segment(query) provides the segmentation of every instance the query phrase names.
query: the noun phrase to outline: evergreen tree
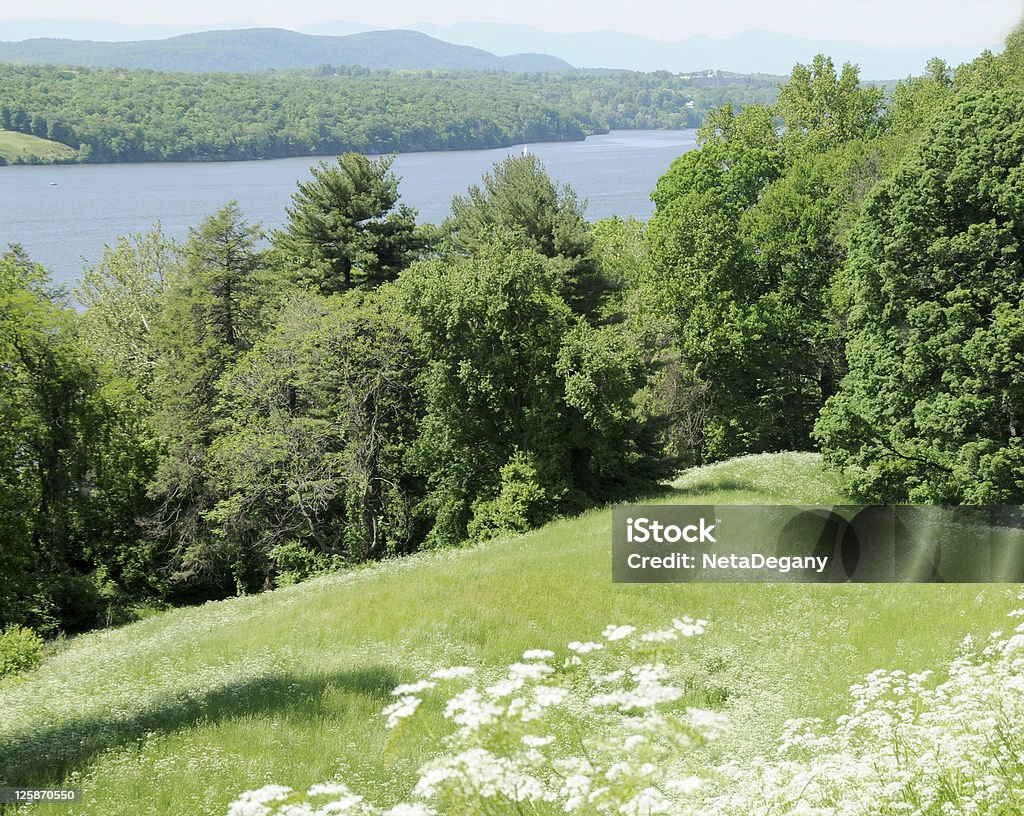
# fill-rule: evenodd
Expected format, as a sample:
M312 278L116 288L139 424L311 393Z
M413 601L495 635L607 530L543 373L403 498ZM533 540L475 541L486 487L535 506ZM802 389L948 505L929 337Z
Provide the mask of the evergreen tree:
M221 377L255 341L260 330L263 296L262 259L256 248L259 230L244 220L234 201L193 229L183 252L183 267L166 293L154 332L158 356L154 373L155 426L167 449L148 491L159 506L151 520L152 532L168 545L179 579L202 574L221 578L228 567L239 586L247 585L247 554L222 548L209 523L208 512L218 500L209 467L208 451L216 435L215 418Z
M274 242L283 264L292 270L298 281L325 294L339 293L358 285L374 285L393 278L410 262L420 244L415 227L415 211L399 202L398 179L390 170L393 156L373 160L356 153L345 153L332 165L322 161L312 170L313 180L299 183L287 212L288 220L285 230L274 233Z
M559 186L549 177L537 155L530 155L512 156L495 165L492 172L485 174L480 185L471 186L465 195L452 198L452 215L442 224L442 232L458 253L471 254L489 245L497 234L515 237L517 243L550 260L561 280L560 292L576 311L594 315L610 284L600 274L593 254L590 228L583 215L584 207L569 185Z

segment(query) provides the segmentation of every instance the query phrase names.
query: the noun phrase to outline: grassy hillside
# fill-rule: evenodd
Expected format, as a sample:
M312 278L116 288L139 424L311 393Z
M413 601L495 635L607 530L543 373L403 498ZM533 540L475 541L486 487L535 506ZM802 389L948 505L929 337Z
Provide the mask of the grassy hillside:
M983 634L1003 626L1015 594L1009 587L948 586L612 585L610 579L610 511L596 511L520 537L393 561L261 595L173 611L127 627L77 638L35 672L0 687L0 784L75 785L85 789L82 805L37 806L32 813L89 814L222 814L238 792L272 782L299 787L337 777L380 802L403 796L424 758L426 735L383 760L386 732L381 714L392 687L444 665L502 666L529 648L556 648L571 640L595 638L608 622L660 626L686 614L711 619L708 633L692 643L691 667L695 698L729 711L734 731L716 750L731 755L761 751L772 744L785 717L837 715L849 684L878 666L915 670L941 663L967 633ZM659 502L830 502L842 500L836 481L811 454L748 457L686 473Z
M13 163L19 158L26 162L34 160L46 163L56 162L74 157L75 150L67 145L33 136L15 132L0 130L0 156L9 164Z

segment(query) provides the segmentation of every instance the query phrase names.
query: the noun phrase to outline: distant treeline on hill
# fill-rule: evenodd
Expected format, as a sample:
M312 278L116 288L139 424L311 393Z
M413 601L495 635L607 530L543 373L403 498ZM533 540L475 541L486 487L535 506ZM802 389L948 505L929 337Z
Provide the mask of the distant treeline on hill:
M324 65L314 70L242 74L177 74L138 70L0 65L0 128L66 144L76 150L75 162L244 160L309 155L335 155L348 151L375 153L496 148L523 142L578 140L611 129L676 128L696 127L709 109L722 104L771 103L777 94L777 77L747 77L711 87L664 72L567 72L524 74L460 71L395 72Z
M0 42L0 61L13 63L158 70L194 73L217 72L246 72L294 68L311 68L324 63L365 66L376 69L416 70L425 69L458 69L492 71L555 71L573 68L566 61L546 54L517 54L501 57L484 50L445 42L416 31L400 30L373 31L341 36L313 36L282 29L254 28L200 32L163 39L128 42L103 42L50 38L39 38L18 42Z

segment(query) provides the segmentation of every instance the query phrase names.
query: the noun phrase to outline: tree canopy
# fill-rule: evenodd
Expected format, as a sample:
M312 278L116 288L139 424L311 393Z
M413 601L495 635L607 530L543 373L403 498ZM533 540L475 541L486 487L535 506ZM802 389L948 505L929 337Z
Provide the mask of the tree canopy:
M850 268L852 299L849 315L849 369L840 393L826 405L817 432L828 457L848 470L862 495L915 502L1019 503L1024 500L1024 287L1024 176L1024 102L1016 91L1001 89L958 93L930 124L922 142L871 198L855 234Z
M311 180L298 183L298 191L292 196L292 206L286 209L288 221L285 229L274 234L275 244L285 264L302 284L313 286L323 294L335 294L351 288L357 283L370 286L395 277L399 270L407 266L420 243L415 231L415 211L399 202L398 178L389 170L395 156L372 159L352 152L341 155L333 165L323 161L313 168Z

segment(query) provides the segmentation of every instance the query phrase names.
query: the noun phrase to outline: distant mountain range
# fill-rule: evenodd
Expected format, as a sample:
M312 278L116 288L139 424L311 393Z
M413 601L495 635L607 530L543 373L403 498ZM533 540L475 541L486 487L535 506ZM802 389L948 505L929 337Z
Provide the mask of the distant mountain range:
M51 62L190 70L255 70L263 68L356 63L372 67L419 68L475 68L505 70L551 70L570 66L684 72L713 68L744 73L788 74L795 62L808 62L816 53L826 53L839 64L849 61L860 65L862 79L894 79L921 73L930 57L939 56L954 65L971 60L986 47L1001 50L997 43L962 46L943 44L894 47L848 41L807 39L765 31L751 31L727 38L692 36L671 43L617 32L555 33L524 25L465 22L446 27L420 23L389 31L393 36L416 31L434 38L433 42L422 40L379 39L383 33L366 24L348 21L327 22L303 27L300 33L318 36L303 41L298 34L277 29L255 29L252 23L237 21L206 27L137 26L90 21L39 20L0 22L0 41L25 41L0 43L0 61ZM32 39L41 37L101 41L88 43ZM453 46L469 47L469 51L450 51Z
M103 66L189 72L244 72L278 68L314 67L325 63L339 66L360 65L370 68L405 69L462 69L518 71L554 71L573 68L570 64L560 59L542 54L515 54L500 57L478 48L444 42L420 32L408 30L369 31L345 36L315 36L282 29L250 28L199 32L152 40L111 42L47 38L30 39L19 42L0 42L0 62L31 64L49 64L94 67Z
M480 23L459 23L446 28L427 24L406 26L449 42L475 46L500 54L510 51L526 51L553 54L579 67L597 68L606 67L646 71L663 70L683 72L712 68L744 73L789 74L795 62L809 63L815 54L822 53L831 56L838 66L847 61L860 65L862 79L877 80L902 78L923 73L929 59L938 55L954 66L973 59L986 47L1002 50L999 44L968 46L941 45L887 46L840 40L810 39L759 30L748 31L731 37L716 38L700 35L667 42L611 31L563 34L544 31L530 26ZM330 33L335 24L325 23L302 30Z

